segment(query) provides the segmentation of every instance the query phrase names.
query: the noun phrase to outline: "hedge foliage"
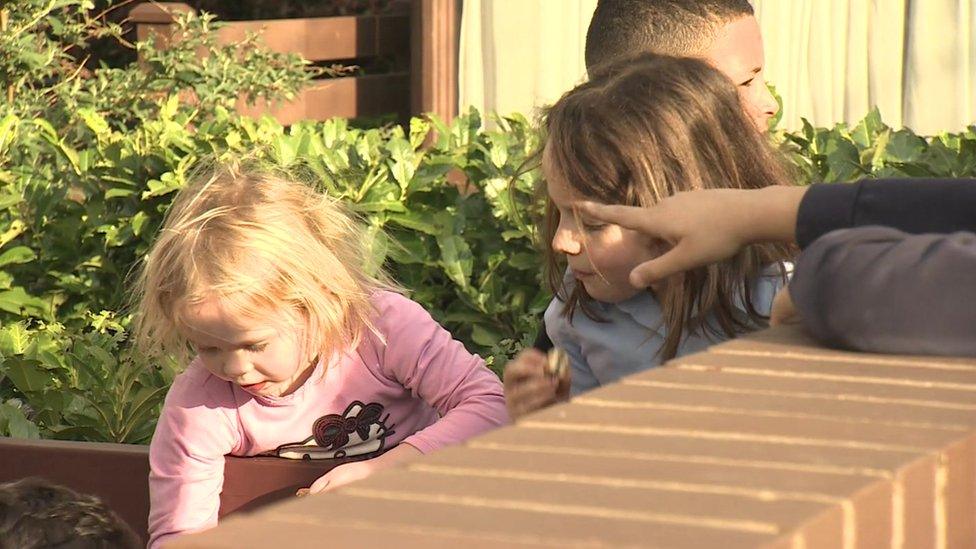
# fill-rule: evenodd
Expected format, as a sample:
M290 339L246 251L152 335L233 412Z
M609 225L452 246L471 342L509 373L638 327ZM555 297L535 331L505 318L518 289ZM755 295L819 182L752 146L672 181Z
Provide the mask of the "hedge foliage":
M287 98L316 71L296 57L271 53L252 45L217 49L212 42L214 22L206 16L181 20L182 41L164 51L147 42L136 45L143 63L129 67L82 70L85 44L94 37L122 36L120 28L92 15L87 0L21 0L8 13L8 27L0 36L0 83L7 100L0 104L0 435L146 443L150 437L161 400L180 365L142 357L127 344L126 278L148 247L166 209L191 167L200 159L248 154L252 151L311 176L324 191L348 201L363 218L375 268L384 267L471 350L485 356L496 369L536 334L538 317L550 298L543 286L533 218L538 213L537 172L520 169L538 145L538 133L523 116L494 117L490 128L475 110L447 124L435 119L413 119L408 127L359 128L341 119L283 127L272 119L254 120L237 116L232 109L238 96ZM924 138L885 126L876 110L854 127L814 128L772 134L808 181L840 181L879 176L972 176L976 170L975 131ZM200 47L214 52L206 58L197 56Z

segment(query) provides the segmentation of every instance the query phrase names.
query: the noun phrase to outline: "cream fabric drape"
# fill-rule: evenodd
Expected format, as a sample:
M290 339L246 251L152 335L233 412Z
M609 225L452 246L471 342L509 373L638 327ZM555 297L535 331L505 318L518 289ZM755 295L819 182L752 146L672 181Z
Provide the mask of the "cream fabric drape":
M875 104L886 122L895 127L905 125L922 134L959 130L976 121L976 0L752 0L765 40L768 80L775 85L784 102L783 127L798 128L802 116L819 126L829 126L840 121L856 122ZM536 107L551 103L585 77L583 58L584 36L597 0L463 0L460 54L459 101L462 109L471 104L484 111L532 113Z
M502 113L519 112L532 116L536 107L552 103L586 77L583 53L586 32L597 0L463 0L459 62L459 104L462 112L470 104L484 112L491 111Z
M765 43L768 80L775 84L784 102L784 126L798 128L801 115L820 127L840 121L855 122L874 106L878 106L884 120L891 126L907 126L921 134L932 134L947 130L960 130L975 121L976 107L973 86L976 75L976 44L973 33L976 23L973 0L753 0Z

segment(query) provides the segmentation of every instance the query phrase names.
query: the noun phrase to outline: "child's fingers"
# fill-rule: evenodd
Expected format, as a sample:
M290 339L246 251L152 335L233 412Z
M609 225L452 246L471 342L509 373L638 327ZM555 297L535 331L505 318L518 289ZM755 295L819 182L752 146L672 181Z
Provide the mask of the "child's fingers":
M772 304L770 316L770 325L775 326L798 322L799 318L794 304L790 295L788 286L784 286L776 295Z
M319 493L326 489L330 482L329 473L320 477L310 486L306 495L314 494Z
M506 389L506 402L511 419L514 420L529 413L533 412L551 404L556 400L557 381L551 378L546 378L533 379Z
M652 208L648 208L636 206L610 205L586 201L575 203L581 212L598 220L614 224L643 233L648 236L660 238L665 236L665 226L661 223L661 219Z
M529 348L522 351L511 361L506 366L503 373L503 377L506 387L511 384L517 384L529 379L541 377L544 373L544 368L546 361L546 355L534 348Z

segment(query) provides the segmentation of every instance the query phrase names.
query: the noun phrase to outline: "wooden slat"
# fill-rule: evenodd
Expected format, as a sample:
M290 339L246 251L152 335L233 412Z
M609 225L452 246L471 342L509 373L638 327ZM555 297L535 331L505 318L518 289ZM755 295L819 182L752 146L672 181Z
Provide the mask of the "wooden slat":
M308 60L325 62L388 55L394 58L397 67L405 67L411 48L411 16L403 13L376 16L355 16L228 22L219 30L218 43L226 45L240 42L249 33L256 32L261 34L264 45L273 51L299 54ZM302 120L323 120L333 117L352 118L396 113L401 120L407 119L411 111L411 76L407 71L382 74L319 80L304 90L292 101L271 105L261 102L253 106L238 102L238 111L249 116L273 115L282 124L289 125ZM130 18L136 24L138 40L144 40L152 34L164 45L173 39L171 23L176 15L193 10L187 4L171 3L142 3L131 11ZM421 70L416 64L411 70Z
M335 117L353 118L361 116L391 113L407 113L409 99L406 93L408 87L409 77L406 73L391 73L393 74L372 75L321 80L303 91L291 102L273 105L263 102L253 105L238 104L238 112L250 116L257 117L267 114L271 115L284 125L289 125L302 120L323 120Z
M240 42L249 33L260 33L264 44L271 50L286 53L296 53L311 61L323 61L349 59L382 55L405 54L410 48L409 17L400 15L378 16L351 16L297 19L245 21L227 23L219 32L219 43L226 44Z
M413 5L413 17L411 23L411 109L413 113L432 113L449 122L456 115L458 108L458 56L460 25L460 8L457 0L414 0Z

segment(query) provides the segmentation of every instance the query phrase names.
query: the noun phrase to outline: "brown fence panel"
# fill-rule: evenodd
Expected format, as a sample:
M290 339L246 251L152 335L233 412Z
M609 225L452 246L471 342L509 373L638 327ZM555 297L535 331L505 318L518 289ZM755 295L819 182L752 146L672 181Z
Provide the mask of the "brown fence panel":
M250 105L239 101L238 112L257 117L268 113L287 125L305 119L322 120L334 117L354 118L393 114L404 120L411 115L411 78L409 70L421 71L420 67L410 68L411 30L411 17L405 13L373 16L354 16L227 22L218 32L218 44L232 44L241 40L249 33L260 33L264 44L273 51L298 54L313 62L334 62L392 55L395 67L392 73L316 80L293 100L278 104L269 104L263 101ZM172 39L172 19L177 14L193 10L183 3L145 3L134 7L129 17L137 26L137 36L141 41L153 33L164 41Z

